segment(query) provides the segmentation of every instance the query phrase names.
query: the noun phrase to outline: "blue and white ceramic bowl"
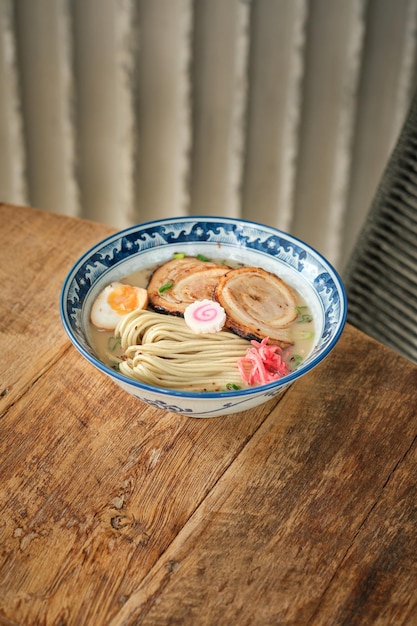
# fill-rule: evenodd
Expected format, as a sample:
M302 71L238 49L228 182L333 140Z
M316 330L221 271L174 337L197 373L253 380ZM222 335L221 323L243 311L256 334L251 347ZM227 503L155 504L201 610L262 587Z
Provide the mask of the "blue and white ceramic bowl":
M63 284L60 302L61 318L66 331L74 346L89 362L123 389L145 403L166 410L194 417L214 417L246 410L261 404L276 396L292 383L306 374L321 362L335 346L345 325L347 308L345 291L339 275L322 256L306 244L290 235L267 226L238 219L218 217L177 217L136 225L108 237L87 251L74 265ZM316 335L312 352L297 370L277 381L249 389L209 393L201 393L169 390L148 385L128 378L102 363L96 356L89 340L89 319L91 306L98 293L110 282L118 280L139 269L169 260L178 249L189 255L202 254L207 257L230 258L242 263L260 267L279 275L302 294L314 317Z

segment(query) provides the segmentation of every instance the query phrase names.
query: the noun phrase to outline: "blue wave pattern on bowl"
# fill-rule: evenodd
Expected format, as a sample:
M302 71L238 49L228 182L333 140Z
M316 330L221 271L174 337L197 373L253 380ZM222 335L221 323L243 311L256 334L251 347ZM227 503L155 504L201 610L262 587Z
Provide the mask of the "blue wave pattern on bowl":
M298 245L297 241L288 236L279 236L268 233L268 229L252 227L249 235L243 235L243 230L234 223L199 222L185 218L181 221L173 222L169 229L164 225L144 226L145 232L138 234L138 226L123 232L115 241L111 237L109 243L93 254L81 265L75 275L69 290L68 316L73 329L78 335L82 335L80 316L84 299L92 285L106 270L133 255L162 244L178 244L189 241L191 233L196 240L241 246L256 250L278 258L293 267L303 275L312 274L311 278L323 303L325 315L325 326L321 344L325 344L331 339L333 326L337 321L340 311L340 298L332 277L326 272L322 272L323 267L320 257L313 256Z
M183 409L177 405L170 403L160 399L155 400L143 395L135 393L133 395L140 400L144 401L148 404L157 408L177 413L192 415L196 413L191 408L187 409ZM214 412L222 413L224 409L233 408L237 411L237 407L240 407L239 410L245 410L245 404L252 399L243 397L238 400L233 402L229 401L224 403L215 410L211 408L206 411L198 411L198 417L204 417L207 415L213 416ZM284 385L277 389L274 389L264 393L264 397L272 398L279 395L290 386L291 383Z
M92 248L76 263L63 288L66 295L61 302L64 323L93 363L106 371L106 366L98 363L82 329L85 299L94 284L110 269L150 249L168 245L175 246L191 242L196 244L206 242L222 244L242 249L250 249L278 259L295 270L313 286L321 302L324 318L323 332L312 354L305 363L307 370L323 358L343 329L346 313L346 299L337 274L322 256L313 250L305 249L302 243L292 236L263 225L231 218L208 218L185 217L150 222L128 228L109 237ZM135 396L151 405L175 412L203 416L201 412L195 413L192 408L186 409L176 406L174 402L158 398L154 399L143 393L147 390L157 390L132 380ZM246 404L250 390L242 390L232 402L230 392L219 392L211 395L225 398L219 412L232 405ZM274 396L280 393L283 389L274 389L272 384L263 386L263 395ZM295 372L288 376L288 384L299 375ZM199 394L187 392L179 395L193 397ZM165 390L171 396L177 396L176 391ZM120 380L120 374L112 373L113 377ZM164 395L164 390L158 389L159 393Z
M313 284L323 304L324 310L324 327L319 345L325 347L332 339L334 327L337 325L340 318L340 308L341 304L339 294L335 286L333 278L327 273L322 273L314 280Z

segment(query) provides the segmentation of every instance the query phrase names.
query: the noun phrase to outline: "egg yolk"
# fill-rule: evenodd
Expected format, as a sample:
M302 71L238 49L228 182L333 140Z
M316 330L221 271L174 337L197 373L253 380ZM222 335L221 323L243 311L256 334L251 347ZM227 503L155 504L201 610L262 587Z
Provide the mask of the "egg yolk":
M108 304L113 310L120 314L124 314L135 310L138 306L137 294L135 288L129 285L120 285L113 289L108 296Z

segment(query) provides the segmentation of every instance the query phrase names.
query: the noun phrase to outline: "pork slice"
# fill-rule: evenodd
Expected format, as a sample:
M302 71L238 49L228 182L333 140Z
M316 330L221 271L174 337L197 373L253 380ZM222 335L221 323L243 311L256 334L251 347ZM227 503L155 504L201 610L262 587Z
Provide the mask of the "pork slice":
M150 305L153 309L163 313L168 313L179 316L183 315L186 307L195 300L212 299L219 278L229 271L229 267L208 261L202 261L195 257L186 257L182 259L172 259L155 270L150 280L147 288ZM160 291L161 287L172 284L172 285Z
M260 268L250 267L245 267L231 270L219 279L215 292L215 298L226 311L226 328L247 339L261 341L264 337L269 337L269 343L286 347L293 344L289 332L289 326L297 317L297 304L295 292L287 283L277 276Z

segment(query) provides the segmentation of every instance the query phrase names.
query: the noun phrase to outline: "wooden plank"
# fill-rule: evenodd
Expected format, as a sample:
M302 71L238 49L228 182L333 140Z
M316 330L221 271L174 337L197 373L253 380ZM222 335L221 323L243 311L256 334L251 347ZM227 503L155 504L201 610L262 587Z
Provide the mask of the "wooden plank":
M63 278L76 258L89 246L113 229L88 222L55 216L33 209L0 205L0 218L7 227L1 230L0 244L5 260L0 269L5 307L0 329L3 344L2 381L11 376L13 390L0 399L5 406L0 427L0 624L64 624L120 626L130 624L297 624L302 623L407 624L415 622L417 610L416 497L417 367L348 324L336 349L323 363L268 404L246 412L211 420L195 420L149 407L127 395L81 357L69 343L59 320L58 299Z
M416 434L417 369L396 354L348 327L338 349L317 369L294 385L217 484L167 551L115 616L110 625L170 623L193 624L308 624L319 609L321 598L339 572L342 577L353 564L346 556L350 549L355 555L355 544L363 526L370 537L374 530L371 512L380 500L380 516L389 518L391 531L400 533L402 520L412 522L415 518L415 479L413 473L406 476L403 488L411 496L396 505L403 516L393 516L389 507L393 500L384 496L388 480L395 477L399 463L409 451ZM369 588L369 607L377 604L389 614L391 598L404 607L410 599L415 603L415 592L410 594L409 572L398 565L388 595L375 597ZM369 569L378 570L378 555L368 554ZM364 604L363 622L358 614L357 623L365 623L369 608ZM405 526L402 537L409 537L414 527ZM323 623L333 623L324 614Z
M59 295L62 284L68 271L81 254L100 239L114 231L108 227L98 225L91 222L49 214L46 221L44 213L35 209L0 204L0 219L2 224L8 226L0 229L0 246L3 252L3 258L0 267L0 283L2 287L2 300L7 304L0 320L0 332L2 347L2 357L0 365L1 395L1 410L3 411L67 349L69 343L59 317Z
M105 624L135 590L236 456L243 448L277 401L247 412L213 420L197 420L148 407L115 386L70 348L52 368L36 381L3 417L0 433L0 528L1 548L0 571L0 624L2 615L21 624Z
M336 575L328 587L318 608L314 624L326 624L333 623L366 626L382 626L388 624L403 625L417 624L417 510L416 506L417 498L416 476L417 458L416 439L412 447L389 477L381 499L371 511L359 533L357 539L348 552Z

